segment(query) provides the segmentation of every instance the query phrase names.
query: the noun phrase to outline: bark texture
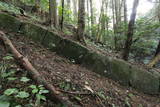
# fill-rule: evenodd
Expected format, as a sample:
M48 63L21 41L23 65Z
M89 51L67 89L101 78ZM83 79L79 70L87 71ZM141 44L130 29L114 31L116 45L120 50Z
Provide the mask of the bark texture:
M57 9L57 4L56 0L49 0L49 9L50 21L51 27L57 27L58 26L58 22Z
M137 8L139 3L139 0L134 0L133 9L132 7L132 12L129 23L128 27L127 38L126 43L125 41L125 46L123 54L123 58L124 60L128 60L130 50L132 43L133 34L134 30L134 26L137 12Z
M79 4L78 17L78 27L77 34L77 38L79 41L84 43L85 41L84 42L84 37L85 23L85 0L79 0Z

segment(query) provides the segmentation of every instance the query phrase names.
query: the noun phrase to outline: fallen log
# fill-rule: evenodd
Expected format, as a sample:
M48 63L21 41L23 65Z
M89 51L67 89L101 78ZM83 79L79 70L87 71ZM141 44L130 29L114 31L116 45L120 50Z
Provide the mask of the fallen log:
M47 82L32 65L29 61L28 59L18 52L16 48L14 47L12 43L2 31L0 31L0 41L3 41L3 44L5 44L5 48L13 54L16 60L18 60L19 63L26 69L28 74L30 75L33 80L34 80L39 84L40 84L44 85L46 89L48 89L50 93L49 94L51 95L49 95L51 98L51 100L62 103L63 104L68 107L80 107L76 105L75 105L71 102L70 102L68 97L63 95L63 93L57 90L52 84Z

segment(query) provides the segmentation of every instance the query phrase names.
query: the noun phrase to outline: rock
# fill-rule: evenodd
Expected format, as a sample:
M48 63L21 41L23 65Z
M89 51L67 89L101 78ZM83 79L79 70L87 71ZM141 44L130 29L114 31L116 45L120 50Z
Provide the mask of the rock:
M21 24L21 22L14 17L5 13L0 13L0 29L4 29L8 31L17 32L18 32Z
M87 68L103 76L108 77L114 80L119 82L120 84L128 86L131 86L138 90L148 94L156 94L160 93L160 74L156 72L149 72L145 70L136 67L122 60L118 59L111 58L107 56L102 55L91 50L90 50L84 46L83 46L76 42L60 37L57 33L49 31L46 29L38 25L33 24L24 22L19 20L12 16L2 13L0 13L0 28L3 29L10 31L17 32L20 30L20 32L24 33L25 36L27 36L37 42L38 42L42 43L45 47L49 48L53 51L55 51L60 55L64 56L69 59L74 60L76 64L77 63L81 64Z

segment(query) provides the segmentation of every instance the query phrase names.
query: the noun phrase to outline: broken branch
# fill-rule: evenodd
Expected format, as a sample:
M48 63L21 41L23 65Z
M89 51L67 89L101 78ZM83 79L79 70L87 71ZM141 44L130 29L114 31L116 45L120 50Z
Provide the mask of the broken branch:
M3 42L5 45L7 49L9 49L10 52L14 55L15 59L17 59L20 64L24 66L23 67L27 70L27 72L31 77L34 80L39 84L41 84L45 86L47 90L48 89L50 92L51 101L52 100L57 101L63 104L68 106L69 107L75 107L78 105L75 105L71 102L70 102L68 97L64 96L63 93L62 93L55 88L51 83L46 82L46 81L32 65L29 61L28 59L18 52L16 48L14 47L12 43L2 31L0 31L0 40L3 41Z

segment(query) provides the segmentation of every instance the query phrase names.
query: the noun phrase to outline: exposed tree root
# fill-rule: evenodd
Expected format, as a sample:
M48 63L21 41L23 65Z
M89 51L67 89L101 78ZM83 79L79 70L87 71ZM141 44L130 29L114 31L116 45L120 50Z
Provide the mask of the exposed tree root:
M69 107L77 107L79 106L75 105L71 102L70 102L68 97L64 96L62 92L58 91L52 84L45 81L45 79L43 79L43 78L39 73L32 65L28 60L28 59L18 52L16 48L14 47L12 43L2 31L0 31L0 41L4 41L2 42L4 43L7 50L8 51L10 51L14 56L16 60L18 60L19 63L26 69L28 74L30 75L33 80L34 80L39 84L41 84L45 86L47 90L48 89L50 91L49 95L51 98L51 100L59 102Z

